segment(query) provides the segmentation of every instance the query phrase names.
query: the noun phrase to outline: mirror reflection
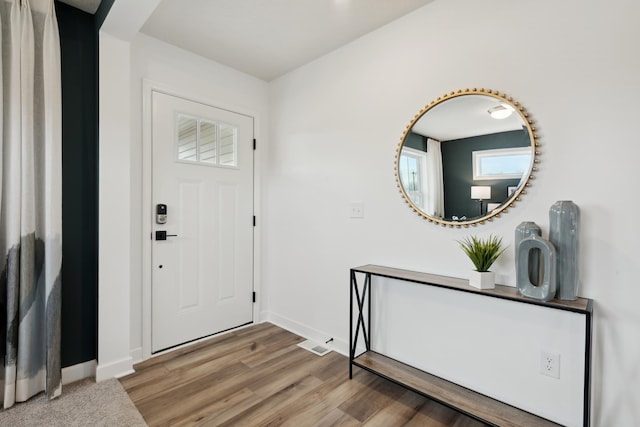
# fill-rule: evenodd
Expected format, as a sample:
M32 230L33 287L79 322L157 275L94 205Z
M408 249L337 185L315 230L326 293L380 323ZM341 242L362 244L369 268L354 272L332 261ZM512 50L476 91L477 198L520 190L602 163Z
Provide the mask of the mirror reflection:
M424 109L408 128L400 144L396 167L397 178L402 193L413 208L427 219L450 226L468 225L482 222L503 211L522 193L534 168L536 143L531 120L521 106L497 92L466 91L448 95Z

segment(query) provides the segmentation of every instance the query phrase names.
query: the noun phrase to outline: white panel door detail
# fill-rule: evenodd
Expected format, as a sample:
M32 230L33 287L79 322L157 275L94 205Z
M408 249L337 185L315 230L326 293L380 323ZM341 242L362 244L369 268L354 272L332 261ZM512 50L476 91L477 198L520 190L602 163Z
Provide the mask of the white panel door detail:
M152 353L248 323L252 321L253 265L253 118L155 91L152 95L152 193L153 212L152 253L151 337ZM166 224L156 223L156 208L159 203L167 206ZM166 240L158 240L157 231L166 233Z

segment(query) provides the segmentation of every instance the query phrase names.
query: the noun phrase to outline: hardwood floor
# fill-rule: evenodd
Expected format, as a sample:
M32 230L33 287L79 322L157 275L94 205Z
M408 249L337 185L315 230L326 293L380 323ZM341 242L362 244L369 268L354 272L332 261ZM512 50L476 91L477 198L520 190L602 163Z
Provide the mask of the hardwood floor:
M352 381L348 377L348 358L334 352L320 357L297 346L304 339L267 322L233 332L150 359L135 366L136 372L120 380L136 406L150 426L382 426L437 426L480 427L484 424L356 367Z

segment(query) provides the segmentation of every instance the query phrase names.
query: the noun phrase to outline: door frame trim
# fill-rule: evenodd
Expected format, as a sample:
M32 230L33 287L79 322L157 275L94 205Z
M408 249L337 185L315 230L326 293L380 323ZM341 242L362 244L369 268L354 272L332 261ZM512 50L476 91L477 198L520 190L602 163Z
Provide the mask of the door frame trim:
M142 360L146 360L152 357L151 348L152 309L151 304L151 261L153 224L152 176L152 92L158 92L253 118L253 137L260 140L260 113L235 106L223 105L182 92L153 80L142 78L142 196L141 200L142 276L141 322L142 332ZM253 290L260 296L261 250L261 233L260 220L253 228ZM253 150L253 213L260 219L260 186L258 185L260 173L260 150ZM258 297L253 305L252 315L254 323L260 323L260 316L261 298Z

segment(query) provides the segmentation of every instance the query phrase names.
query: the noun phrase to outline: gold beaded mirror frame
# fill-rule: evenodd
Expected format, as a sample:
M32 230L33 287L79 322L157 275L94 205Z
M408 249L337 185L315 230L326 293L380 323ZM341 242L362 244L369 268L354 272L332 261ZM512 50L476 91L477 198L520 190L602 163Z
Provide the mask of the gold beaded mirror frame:
M489 89L468 88L446 94L432 101L416 114L404 131L395 154L395 175L400 192L412 210L429 222L449 228L465 228L490 222L506 213L519 202L535 178L540 152L540 144L535 123L530 114L520 103L504 93Z

